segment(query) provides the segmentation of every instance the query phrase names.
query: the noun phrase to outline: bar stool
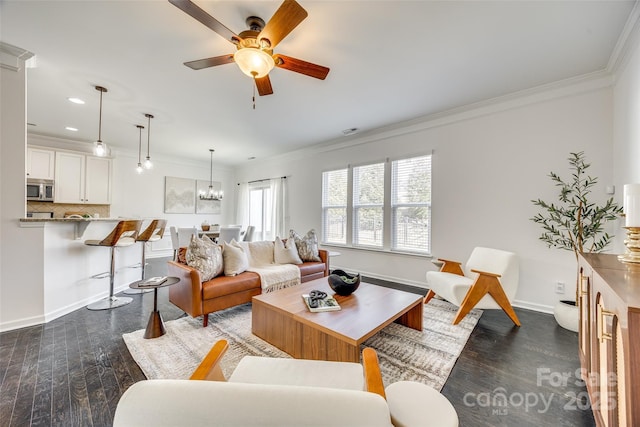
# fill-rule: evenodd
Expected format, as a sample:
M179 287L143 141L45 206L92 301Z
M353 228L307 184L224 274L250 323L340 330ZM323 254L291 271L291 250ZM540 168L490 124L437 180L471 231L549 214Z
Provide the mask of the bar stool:
M146 254L146 243L158 241L162 239L166 228L167 220L163 219L153 219L144 231L138 235L135 242L142 242L141 280L145 280ZM129 288L122 292L129 295L145 293L150 292L154 289L135 289Z
M101 246L110 247L111 252L110 279L110 292L109 297L88 305L87 308L90 310L105 310L119 307L127 304L131 302L133 298L123 297L119 298L114 295L115 261L115 248L129 246L135 244L142 222L141 220L124 220L119 222L110 234L104 240L87 240L83 243L90 246Z

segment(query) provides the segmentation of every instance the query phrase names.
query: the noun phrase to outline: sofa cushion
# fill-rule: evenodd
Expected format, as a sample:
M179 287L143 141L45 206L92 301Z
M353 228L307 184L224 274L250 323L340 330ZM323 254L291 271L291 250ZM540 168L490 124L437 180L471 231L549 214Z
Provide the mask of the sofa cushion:
M360 363L331 361L279 358L252 356L245 356L240 361L227 381L232 382L260 384L302 386L320 387L356 390L363 391L365 387L363 367Z
M314 261L318 262L321 261L319 256L318 241L314 229L311 229L305 236L301 236L294 230L290 230L290 238L294 239L299 255L302 261Z
M202 281L207 281L221 273L223 269L223 260L220 247L214 243L205 235L201 238L194 234L187 249L185 257L187 265L199 271L200 275Z
M288 239L285 244L280 237L276 237L274 245L274 259L276 264L302 264L303 261L300 258L294 239Z
M325 269L324 263L318 262L306 262L298 266L300 270L301 276L306 276L318 273L324 273Z
M260 288L260 276L256 273L247 271L234 276L220 276L208 282L204 282L202 291L204 300L212 299L239 292Z
M274 243L270 241L257 241L253 242L239 242L243 248L248 248L249 265L252 266L272 265L274 262Z
M240 244L233 239L230 243L225 243L223 247L224 271L225 276L234 276L247 270L249 266L248 257L245 249L240 246Z

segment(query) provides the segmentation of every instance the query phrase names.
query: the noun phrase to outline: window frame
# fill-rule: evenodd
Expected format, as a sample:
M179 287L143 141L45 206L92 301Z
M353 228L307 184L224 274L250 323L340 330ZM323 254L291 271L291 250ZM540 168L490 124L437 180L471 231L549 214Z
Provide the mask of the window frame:
M394 158L368 162L355 165L350 164L345 167L330 169L322 172L322 183L321 187L322 221L321 244L327 246L343 247L362 250L395 253L423 257L431 257L432 219L433 175L433 151L400 156ZM355 243L357 238L355 226L356 214L356 208L354 204L354 168L377 164L384 163L384 192L382 208L383 212L382 239L382 246L375 246ZM429 157L430 191L430 198L429 202L411 203L393 203L392 174L392 168L393 162L412 159L421 157ZM326 231L327 209L334 206L324 206L325 189L324 174L347 169L347 203L346 218L347 218L345 243L328 242L326 238ZM407 207L423 207L428 209L426 251L397 248L397 226L394 221L398 210ZM359 209L369 207L369 205L358 205ZM377 204L372 204L371 207L381 207Z

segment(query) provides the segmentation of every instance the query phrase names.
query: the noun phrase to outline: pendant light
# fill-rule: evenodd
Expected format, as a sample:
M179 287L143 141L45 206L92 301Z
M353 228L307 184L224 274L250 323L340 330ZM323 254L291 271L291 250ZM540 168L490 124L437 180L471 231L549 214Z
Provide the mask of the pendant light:
M150 120L155 117L154 116L148 113L144 115L148 118L147 137L148 135L147 148L147 155L144 164L144 168L146 169L150 169L153 167L153 163L151 162L150 155Z
M142 174L144 170L142 166L141 159L141 137L142 129L144 129L144 126L140 125L136 125L136 126L139 130L139 142L138 161L136 170L138 174Z
M208 188L207 192L201 192L198 197L202 200L220 201L223 197L223 191L215 191L213 187L212 175L213 165L213 155L214 149L209 149L211 158L210 163L210 184Z
M103 94L109 90L101 86L95 86L95 89L100 92L100 99L99 122L99 133L97 141L94 144L94 148L93 150L95 155L102 157L107 155L107 147L105 143L101 139L101 133L102 111L102 102Z

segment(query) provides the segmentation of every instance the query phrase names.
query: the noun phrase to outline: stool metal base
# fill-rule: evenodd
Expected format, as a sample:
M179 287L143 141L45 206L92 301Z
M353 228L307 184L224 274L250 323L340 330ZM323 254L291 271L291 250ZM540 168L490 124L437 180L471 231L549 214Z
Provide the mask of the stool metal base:
M128 297L118 297L112 296L114 297L109 297L88 305L87 309L96 311L99 310L107 310L123 306L131 303L133 299Z

